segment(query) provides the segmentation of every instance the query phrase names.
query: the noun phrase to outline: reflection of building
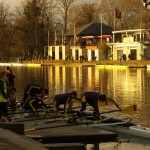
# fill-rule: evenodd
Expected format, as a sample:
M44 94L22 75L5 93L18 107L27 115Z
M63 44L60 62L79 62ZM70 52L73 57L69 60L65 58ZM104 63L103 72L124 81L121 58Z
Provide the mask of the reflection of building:
M113 43L108 43L107 45L111 47L113 55L113 60L118 60L120 55L126 54L125 55L128 57L129 54L131 54L131 59L134 60L150 59L150 29L137 29L133 30L129 30L113 31Z
M49 46L48 48L48 52L44 52L44 53L54 57L55 60L65 60L67 56L68 57L73 57L74 60L79 60L80 58L80 56L86 56L89 61L93 59L94 56L95 58L96 56L97 60L104 59L103 53L99 50L100 45L103 43L109 42L112 36L112 31L111 27L107 26L107 25L95 22L92 22L92 23L85 25L79 28L74 29L74 30L69 32L65 34L65 42L57 42L57 44L53 46Z
M103 93L107 94L107 96L118 100L121 105L124 104L133 104L138 103L138 107L140 107L141 106L143 101L144 101L148 98L149 92L149 86L150 82L146 82L146 81L150 81L150 72L149 72L145 69L137 68L139 69L133 69L123 68L119 69L115 68L111 69L106 69L108 68L103 69L95 67L77 67L73 66L69 67L56 65L57 66L51 66L47 68L48 84L49 89L50 87L50 95L53 95L67 92L71 92L72 90L76 90L78 93L79 98L85 91L94 91Z

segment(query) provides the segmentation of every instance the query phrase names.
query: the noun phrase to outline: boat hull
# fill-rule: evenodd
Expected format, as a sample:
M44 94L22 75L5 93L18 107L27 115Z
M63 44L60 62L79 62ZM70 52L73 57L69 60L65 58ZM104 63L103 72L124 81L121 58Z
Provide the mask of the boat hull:
M150 128L146 128L139 125L130 126L128 127L120 125L106 125L108 126L104 125L99 125L101 124L97 125L99 124L95 125L90 125L93 127L94 127L110 131L118 133L127 134L125 135L130 135L134 136L139 137L150 139Z

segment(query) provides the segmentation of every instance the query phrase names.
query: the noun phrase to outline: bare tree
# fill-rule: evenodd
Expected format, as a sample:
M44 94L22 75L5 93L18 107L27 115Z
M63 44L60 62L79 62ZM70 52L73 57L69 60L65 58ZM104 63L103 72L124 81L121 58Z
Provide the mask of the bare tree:
M86 23L90 23L94 21L95 21L95 20L97 17L97 7L96 3L86 3L82 4L79 11L78 10L78 14L81 14L77 16L80 18L77 20L81 20L80 23L82 21Z
M105 21L112 27L114 28L115 25L115 30L128 29L138 28L142 28L142 26L143 24L148 26L149 23L148 22L150 18L149 17L148 13L150 10L143 8L143 4L142 4L141 0L107 0L103 0L99 8L101 14L105 14L103 16ZM121 14L120 18L117 18L116 15L116 8L120 13Z
M34 56L39 57L43 56L43 50L44 46L48 43L47 39L48 33L48 29L52 34L53 27L54 29L53 24L56 12L55 13L56 4L54 4L54 0L49 0L51 1L45 0L33 0L29 1L26 1L26 2L22 4L23 14L21 9L18 12L19 17L20 15L18 26L18 28L20 32L20 36L22 40L25 51L24 50L23 56L26 57L28 56L31 60Z
M10 55L10 51L12 44L13 32L13 28L12 19L13 17L11 12L9 11L9 7L8 7L2 3L0 3L0 59L3 60L1 59L6 59L8 60Z
M64 23L64 30L65 34L67 30L68 18L68 13L69 9L72 5L73 3L77 1L78 0L57 0L57 1L61 8L60 10Z
M68 23L68 27L69 29L73 29L73 23L75 23L77 29L77 27L80 27L86 24L90 23L94 21L98 21L98 8L96 4L97 3L82 3L84 4L79 4L75 5L70 9L69 10Z

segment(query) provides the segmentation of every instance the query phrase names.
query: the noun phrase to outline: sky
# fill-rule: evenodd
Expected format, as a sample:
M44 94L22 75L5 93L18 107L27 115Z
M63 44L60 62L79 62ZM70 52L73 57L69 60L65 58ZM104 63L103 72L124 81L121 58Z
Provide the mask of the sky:
M1 1L2 1L7 4L11 6L9 7L12 7L19 6L21 2L26 1L24 0L0 0Z
M4 2L4 4L8 5L12 8L15 8L15 6L19 6L20 4L23 0L0 0L0 2Z
M21 2L25 1L23 0L0 0L0 2L3 2L11 7L11 8L15 8L15 6L19 6ZM79 0L82 2L91 2L91 0ZM92 0L92 2L97 2L102 0Z

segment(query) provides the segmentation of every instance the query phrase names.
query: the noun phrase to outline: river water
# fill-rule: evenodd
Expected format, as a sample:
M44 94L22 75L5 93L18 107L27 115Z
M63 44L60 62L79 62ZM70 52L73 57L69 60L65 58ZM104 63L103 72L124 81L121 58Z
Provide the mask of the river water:
M15 85L17 89L17 99L19 102L22 98L24 89L28 84L39 84L49 88L49 95L53 95L61 93L70 92L75 89L78 93L79 98L83 92L87 91L91 91L100 92L106 94L109 98L113 99L118 103L121 108L126 107L130 105L137 104L138 111L128 114L132 116L134 122L146 127L150 127L150 70L147 68L108 68L110 69L95 67L69 66L44 66L38 67L16 66L12 66L11 68L16 76L15 81ZM6 67L0 67L0 70L4 70Z

